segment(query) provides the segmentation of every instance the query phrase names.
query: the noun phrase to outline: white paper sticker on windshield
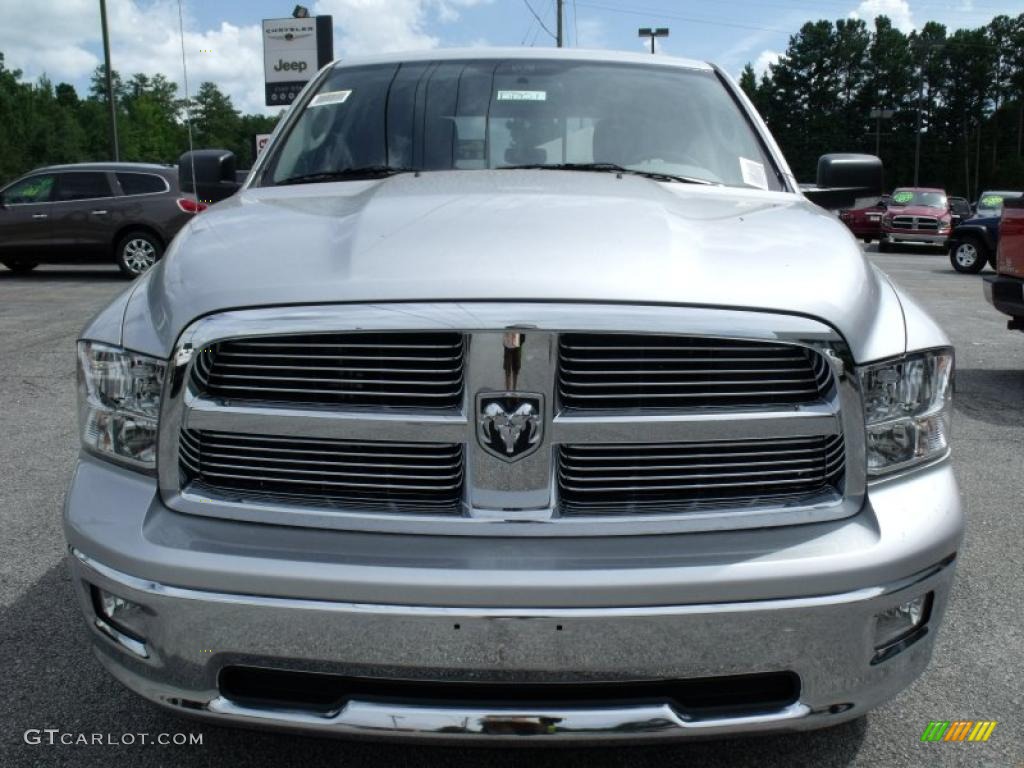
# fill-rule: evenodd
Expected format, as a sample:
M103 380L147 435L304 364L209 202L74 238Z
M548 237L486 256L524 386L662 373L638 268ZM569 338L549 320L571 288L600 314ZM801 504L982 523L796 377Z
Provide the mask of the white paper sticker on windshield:
M497 95L497 101L546 101L546 91L524 90L498 90Z
M321 93L314 97L309 103L309 107L315 107L334 104L344 103L352 93L352 89Z
M740 156L739 162L743 182L748 185L767 190L768 186L767 178L763 164Z

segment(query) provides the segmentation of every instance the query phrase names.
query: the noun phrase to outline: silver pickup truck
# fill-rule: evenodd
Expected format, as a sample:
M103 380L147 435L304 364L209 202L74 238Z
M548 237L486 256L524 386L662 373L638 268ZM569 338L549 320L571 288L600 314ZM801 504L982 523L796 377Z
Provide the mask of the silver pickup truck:
M875 157L824 156L816 190L802 192L761 120L734 82L710 64L659 57L583 51L471 50L353 59L325 67L298 98L240 190L189 223L156 266L85 327L78 345L82 450L66 500L65 527L75 584L99 661L128 688L175 711L220 722L352 736L526 742L651 739L814 728L858 717L903 689L926 668L948 599L964 522L949 455L953 350L936 323L864 258L853 236L809 195L878 194L881 170ZM182 179L204 199L233 185L232 157L224 152L195 152L181 161Z

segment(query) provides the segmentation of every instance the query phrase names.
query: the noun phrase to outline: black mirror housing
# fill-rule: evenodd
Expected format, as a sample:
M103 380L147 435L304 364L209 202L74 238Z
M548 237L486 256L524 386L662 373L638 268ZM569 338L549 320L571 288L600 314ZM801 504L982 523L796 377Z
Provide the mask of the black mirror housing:
M236 158L231 151L220 149L204 149L185 153L179 158L178 165L179 186L183 192L192 193L203 203L216 203L232 195L240 188L241 184L237 177Z
M804 189L805 195L814 202L823 207L831 209L853 206L858 198L881 196L883 184L883 172L881 160L873 155L853 153L836 153L821 156L818 161L816 186Z

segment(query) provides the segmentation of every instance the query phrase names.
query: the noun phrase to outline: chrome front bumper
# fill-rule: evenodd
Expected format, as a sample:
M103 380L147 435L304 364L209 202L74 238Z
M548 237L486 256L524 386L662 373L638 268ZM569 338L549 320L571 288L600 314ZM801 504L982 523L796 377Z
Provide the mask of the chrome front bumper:
M82 455L66 498L64 522L74 583L97 655L115 677L146 698L182 713L222 722L350 736L526 741L627 740L815 728L859 716L904 688L925 669L947 601L965 520L949 459L870 486L861 511L844 519L752 530L614 537L503 537L372 534L255 524L177 513L163 505L154 478ZM555 684L681 681L769 673L794 673L800 690L774 708L731 709L727 716L711 716L658 700L587 699L585 705L555 706L545 697L527 704L439 704L412 696L382 701L355 697L331 711L265 706L225 694L222 671L229 667L310 672L363 680L433 683ZM899 652L877 662L873 639L875 614L930 591L934 597L925 633ZM92 586L141 606L133 620L137 638L125 636L96 615Z
M378 605L263 597L178 588L122 574L73 549L70 566L99 660L126 686L154 702L183 713L229 724L302 730L328 735L426 739L479 738L488 741L630 740L817 728L857 717L907 686L927 665L955 571L951 560L894 583L839 594L779 600L628 608L503 609ZM225 696L219 685L223 668L237 665L399 680L443 681L562 682L661 680L791 671L800 677L799 698L775 709L698 717L667 702L615 703L566 706L461 704L352 700L328 712L252 704ZM915 642L884 661L873 661L873 617L880 611L929 591L935 595L929 622ZM120 635L96 616L88 584L143 606L142 645Z
M897 244L931 246L938 246L945 247L950 236L949 232L931 234L927 234L920 232L909 231L905 232L884 232L881 237L881 241L893 244Z

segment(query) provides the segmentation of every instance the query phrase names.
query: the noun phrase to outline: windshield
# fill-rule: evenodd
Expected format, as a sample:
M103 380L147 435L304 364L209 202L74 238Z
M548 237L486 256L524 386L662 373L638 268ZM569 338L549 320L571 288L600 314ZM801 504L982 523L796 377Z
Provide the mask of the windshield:
M942 192L932 191L910 190L896 190L892 195L889 203L890 207L923 206L944 209L948 208L946 195Z
M744 113L714 73L666 66L577 61L530 60L467 60L337 67L325 78L269 161L261 184L335 180L345 170L380 174L390 168L406 170L478 170L517 166L605 165L597 170L614 170L611 166L726 185L782 189L776 172Z
M1004 199L1012 199L1021 197L1024 193L1020 192L998 191L1000 192L984 192L980 197L976 212L977 216L1001 216Z

